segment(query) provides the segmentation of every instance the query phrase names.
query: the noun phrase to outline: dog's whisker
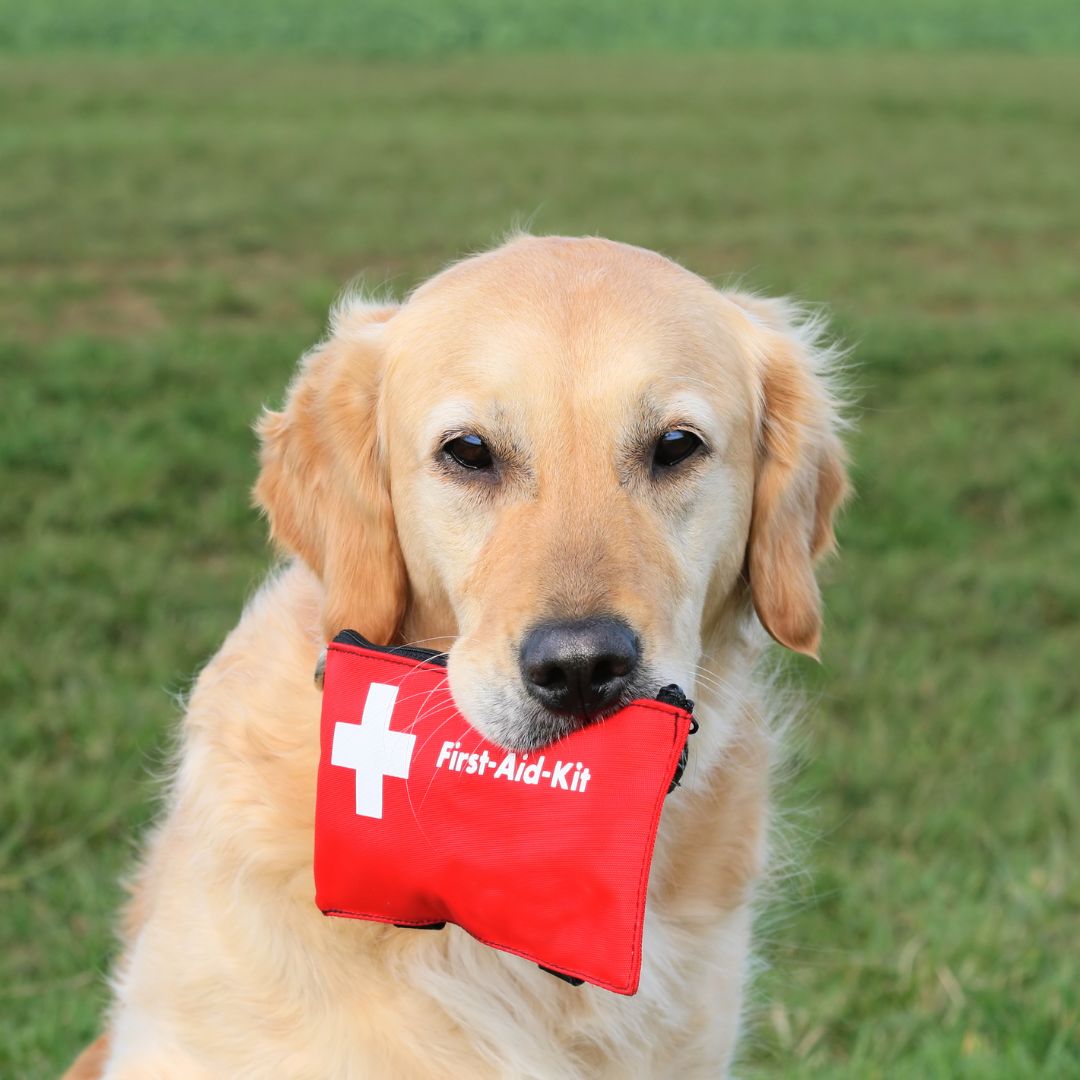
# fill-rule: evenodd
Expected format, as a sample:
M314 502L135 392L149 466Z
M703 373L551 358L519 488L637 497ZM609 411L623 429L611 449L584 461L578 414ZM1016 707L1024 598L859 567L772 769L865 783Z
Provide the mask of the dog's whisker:
M424 710L431 697L447 685L448 679L444 676L438 683L426 690L422 690L400 700L403 702L416 700L422 697L423 703L416 708L416 717L409 726L408 730L410 730L426 715Z
M740 693L739 688L724 677L713 671L699 664L694 664L692 668L695 679L716 690L736 695Z
M397 703L402 704L413 701L419 698L428 698L434 691L430 688L419 690L411 694L399 695ZM447 683L444 678L433 690L439 689Z
M421 639L411 640L391 647L398 649L407 648L422 647L425 643L435 641L450 641L455 642L459 639L459 635L447 634L443 634ZM447 651L436 655L444 656L448 655Z
M418 814L424 803L436 776L434 771L418 807L414 803L412 797L412 786L407 778L405 783L406 795L410 810L416 823L420 827ZM447 716L440 722L414 753L419 753L451 719L453 714L449 712ZM439 683L432 687L425 702L436 692L447 684L448 680L445 676ZM424 718L424 704L418 708L416 718L409 726L410 730Z

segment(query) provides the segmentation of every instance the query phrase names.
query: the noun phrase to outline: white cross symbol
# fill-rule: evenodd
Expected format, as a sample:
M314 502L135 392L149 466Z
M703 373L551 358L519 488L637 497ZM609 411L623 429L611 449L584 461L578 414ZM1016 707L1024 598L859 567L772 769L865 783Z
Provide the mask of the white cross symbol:
M360 724L337 723L334 732L331 760L332 765L355 769L356 815L382 819L383 810L383 776L407 779L416 738L415 734L391 731L389 726L398 691L396 686L374 683L369 688Z

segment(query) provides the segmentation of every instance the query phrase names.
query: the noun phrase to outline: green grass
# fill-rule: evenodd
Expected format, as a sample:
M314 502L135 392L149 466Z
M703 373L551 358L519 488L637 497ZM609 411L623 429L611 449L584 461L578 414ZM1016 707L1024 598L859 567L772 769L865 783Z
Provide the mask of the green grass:
M330 52L353 57L408 57L546 49L624 51L628 49L835 48L997 49L1056 52L1080 46L1080 23L1073 0L923 0L723 0L515 0L320 0L316 4L299 0L49 0L0 0L0 48L24 52L62 48L155 52L220 51Z
M784 786L792 830L809 836L786 902L763 923L762 1005L743 1052L751 1077L1063 1077L1080 1071L1080 881L1075 868L1080 806L1075 749L1080 700L1080 522L1076 493L1080 358L1080 110L1075 57L763 52L618 58L524 57L371 64L325 58L7 57L0 66L0 368L4 399L0 432L0 761L0 1076L51 1076L98 1027L118 884L147 820L178 712L171 700L229 629L268 561L262 527L246 503L255 468L249 423L263 402L278 399L298 353L316 338L336 289L355 273L399 290L527 217L538 231L597 232L662 249L704 274L829 302L856 353L863 408L853 447L858 498L841 526L842 558L828 569L825 668L797 667L818 700L796 743L798 768Z

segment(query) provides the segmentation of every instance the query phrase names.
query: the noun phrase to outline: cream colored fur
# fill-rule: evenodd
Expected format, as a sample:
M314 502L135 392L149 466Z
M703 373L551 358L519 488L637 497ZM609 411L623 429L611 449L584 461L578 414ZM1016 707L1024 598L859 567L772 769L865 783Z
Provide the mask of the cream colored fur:
M350 301L337 313L330 338L304 361L284 411L263 418L263 470L256 490L277 539L294 557L268 579L199 679L187 707L175 779L133 888L106 1035L73 1066L70 1077L143 1078L716 1077L729 1069L740 1025L754 889L767 861L768 775L773 740L758 662L768 632L792 649L817 650L821 612L811 561L831 544L831 517L846 488L836 410L821 369L828 356L795 310L778 302L721 293L661 256L605 241L526 237L449 269L399 307ZM327 636L348 624L381 641L440 638L450 644L450 683L465 714L480 729L522 735L514 644L536 618L599 606L618 609L643 636L651 672L692 689L701 723L686 781L665 807L650 886L641 989L633 999L563 984L530 964L478 944L457 928L425 933L321 916L313 903L312 834L320 697L311 677ZM439 471L428 452L463 419L503 431L525 460L494 495ZM699 422L715 452L663 491L614 454L653 412L661 423Z

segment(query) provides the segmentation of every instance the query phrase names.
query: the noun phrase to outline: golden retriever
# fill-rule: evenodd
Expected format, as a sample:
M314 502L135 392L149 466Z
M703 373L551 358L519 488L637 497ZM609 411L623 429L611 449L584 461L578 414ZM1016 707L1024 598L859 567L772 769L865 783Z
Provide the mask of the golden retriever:
M768 774L774 736L759 659L769 635L787 648L815 655L822 621L813 562L833 544L832 518L847 489L838 413L818 324L789 303L719 290L661 255L604 240L522 236L437 274L400 305L348 299L335 310L328 339L303 359L282 412L267 412L259 424L263 456L254 495L290 560L265 583L195 685L184 720L182 746L163 817L148 844L127 914L107 1031L72 1067L70 1077L142 1078L715 1077L729 1070L740 1024L755 884L767 862ZM322 917L313 902L312 835L321 697L311 678L325 640L347 626L376 641L446 645L453 698L476 729L509 748L538 745L672 682L699 700L691 768L661 820L648 903L641 989L634 998L564 984L525 961L484 947L453 926L438 934Z

